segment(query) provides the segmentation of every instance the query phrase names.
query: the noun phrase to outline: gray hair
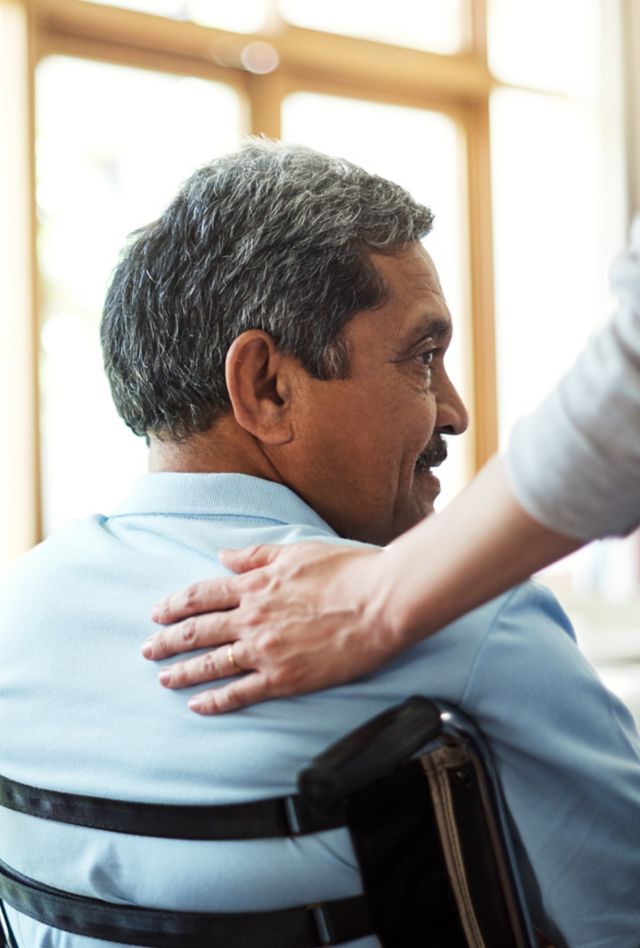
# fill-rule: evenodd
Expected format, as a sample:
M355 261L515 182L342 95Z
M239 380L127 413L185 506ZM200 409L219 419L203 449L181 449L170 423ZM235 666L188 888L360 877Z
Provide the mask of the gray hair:
M224 372L226 351L242 331L258 328L270 334L279 349L297 358L309 373L320 380L346 376L349 365L340 332L357 312L383 304L388 297L385 283L369 257L370 251L392 255L430 232L433 214L397 185L347 162L300 146L253 139L237 152L220 157L192 174L161 218L134 233L116 268L106 298L101 328L105 365L116 407L133 432L176 440L207 429L230 407Z

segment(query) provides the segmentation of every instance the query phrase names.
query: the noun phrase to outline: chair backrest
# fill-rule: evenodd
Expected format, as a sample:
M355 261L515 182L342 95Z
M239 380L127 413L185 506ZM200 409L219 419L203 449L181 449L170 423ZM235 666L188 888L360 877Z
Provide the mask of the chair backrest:
M228 948L298 948L339 944L375 933L385 948L409 948L427 943L434 948L534 948L538 945L522 891L501 790L489 750L474 723L452 705L415 696L377 716L330 747L299 773L299 795L239 805L216 807L181 807L94 798L29 787L0 776L0 805L44 818L139 835L195 839L244 839L303 835L341 826L348 827L363 876L364 896L270 912L233 914L173 912L108 903L57 890L21 875L0 860L0 901L52 927L112 942L162 948L208 948L217 939ZM5 915L4 943L11 948L28 948L15 944Z
M367 901L376 932L385 946L417 945L416 932L428 933L428 944L459 948L532 948L538 944L522 889L501 788L488 746L472 720L450 704L415 696L366 723L314 760L298 779L302 794L320 810L329 813L336 802L347 800L347 821L360 863Z

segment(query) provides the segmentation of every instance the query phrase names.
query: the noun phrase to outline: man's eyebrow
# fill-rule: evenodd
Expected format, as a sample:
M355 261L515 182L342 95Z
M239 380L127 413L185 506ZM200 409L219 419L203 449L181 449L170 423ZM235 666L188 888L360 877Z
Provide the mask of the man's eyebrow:
M407 336L402 339L402 345L409 348L422 341L428 339L432 339L437 342L451 334L452 326L450 320L444 318L440 316L434 316L432 317L427 317L418 324L413 329Z

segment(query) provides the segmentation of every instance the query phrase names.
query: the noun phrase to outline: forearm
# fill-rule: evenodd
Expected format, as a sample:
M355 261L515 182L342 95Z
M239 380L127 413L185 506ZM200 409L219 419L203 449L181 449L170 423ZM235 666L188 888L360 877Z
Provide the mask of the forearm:
M452 504L441 513L424 521L389 546L385 553L387 625L402 644L409 644L440 628L456 618L528 577L533 572L579 548L584 542L558 533L540 524L528 515L515 499L502 459L494 458Z

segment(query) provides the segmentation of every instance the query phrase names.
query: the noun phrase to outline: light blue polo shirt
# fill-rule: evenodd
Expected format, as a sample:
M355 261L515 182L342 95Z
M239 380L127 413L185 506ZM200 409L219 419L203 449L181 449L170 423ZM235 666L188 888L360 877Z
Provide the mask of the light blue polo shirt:
M576 647L568 621L549 592L529 583L471 613L398 658L379 673L321 693L264 703L233 714L204 719L187 710L187 699L203 686L172 693L157 684L158 666L141 659L141 641L155 629L148 616L154 601L190 582L225 572L217 561L218 548L309 540L343 542L301 499L285 487L244 475L159 473L144 476L118 511L71 524L22 558L0 587L0 773L24 783L75 793L172 804L223 804L294 793L296 773L314 754L373 715L414 693L448 699L473 716L492 745L522 852L522 865L536 923L574 948L636 948L640 942L640 744L630 714L604 687ZM0 809L0 858L24 874L56 887L109 901L191 911L261 911L361 893L361 881L348 835L342 829L297 839L230 842L170 841L116 834L53 823ZM54 931L10 912L20 948L104 948L107 943ZM350 945L373 948L378 940L368 937Z

